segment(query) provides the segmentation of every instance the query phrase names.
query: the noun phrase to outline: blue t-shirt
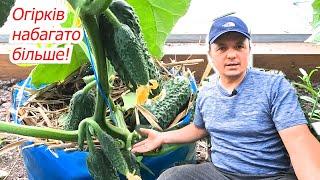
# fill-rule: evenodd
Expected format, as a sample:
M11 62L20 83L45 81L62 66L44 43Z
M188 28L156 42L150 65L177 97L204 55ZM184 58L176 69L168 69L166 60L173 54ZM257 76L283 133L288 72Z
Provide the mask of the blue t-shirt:
M212 81L202 88L198 95L194 123L197 127L206 128L211 138L211 157L214 165L226 171L235 173L259 175L260 174L275 174L281 172L287 171L292 168L288 154L278 132L284 129L294 126L307 123L303 112L299 104L295 89L291 85L282 75L271 74L254 69L248 69L244 79L236 89L236 95L232 95L225 90L220 84L217 76L212 76Z

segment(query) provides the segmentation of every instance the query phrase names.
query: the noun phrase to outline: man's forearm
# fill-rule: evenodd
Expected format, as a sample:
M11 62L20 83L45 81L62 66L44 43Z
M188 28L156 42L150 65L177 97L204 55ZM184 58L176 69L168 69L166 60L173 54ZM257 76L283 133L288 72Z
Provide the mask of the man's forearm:
M279 133L283 141L290 156L291 161L296 174L298 179L309 180L313 179L317 180L320 179L320 144L310 132L307 125L299 125L280 131Z
M199 128L197 127L192 123L182 128L177 130L160 133L163 139L163 144L169 144L184 143L188 143L196 141L206 136L207 136L207 131L204 129Z
M297 141L301 141L304 145L295 148L295 151L290 154L292 154L291 159L294 168L297 176L299 179L312 180L318 180L320 177L320 145L318 141L313 137L305 137L300 140L297 137ZM310 134L306 136L313 136ZM303 144L298 142L297 144Z

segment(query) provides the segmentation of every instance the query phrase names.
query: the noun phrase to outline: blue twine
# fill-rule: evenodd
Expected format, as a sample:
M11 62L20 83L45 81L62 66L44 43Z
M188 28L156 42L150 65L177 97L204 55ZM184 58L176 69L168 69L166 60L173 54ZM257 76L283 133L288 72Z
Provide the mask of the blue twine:
M90 44L89 44L85 29L84 30L84 35L85 41L89 54L89 59L91 64L93 68L94 76L96 81L97 87L104 100L105 103L108 107L110 111L111 118L113 122L113 123L117 124L117 121L115 119L113 111L112 111L110 103L108 98L106 97L105 92L104 92L98 79L96 70L95 65L93 61L92 55L90 49Z

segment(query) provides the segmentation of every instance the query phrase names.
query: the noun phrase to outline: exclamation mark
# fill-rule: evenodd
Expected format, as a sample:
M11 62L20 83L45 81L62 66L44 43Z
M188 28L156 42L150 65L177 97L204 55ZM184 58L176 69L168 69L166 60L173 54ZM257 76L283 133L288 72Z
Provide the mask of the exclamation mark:
M67 60L69 60L69 56L70 46L68 46L67 50L65 54L66 54L66 56L65 60L69 61Z

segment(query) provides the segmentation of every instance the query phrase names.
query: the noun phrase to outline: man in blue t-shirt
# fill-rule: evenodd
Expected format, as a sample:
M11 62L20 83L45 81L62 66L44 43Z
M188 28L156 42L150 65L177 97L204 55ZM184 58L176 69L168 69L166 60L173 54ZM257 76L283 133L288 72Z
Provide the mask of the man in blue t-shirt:
M211 78L209 83L200 90L197 100L195 114L195 118L193 123L181 129L162 133L147 129L141 129L141 134L147 135L148 138L134 145L131 152L145 152L155 149L163 144L192 142L209 135L211 140L211 162L199 164L185 165L170 168L160 175L159 179L219 179L270 179L320 179L320 144L310 132L305 118L299 104L295 90L283 76L271 74L248 68L248 62L250 55L250 42L251 36L245 23L239 18L232 16L225 16L214 21L209 32L209 56L217 73Z

